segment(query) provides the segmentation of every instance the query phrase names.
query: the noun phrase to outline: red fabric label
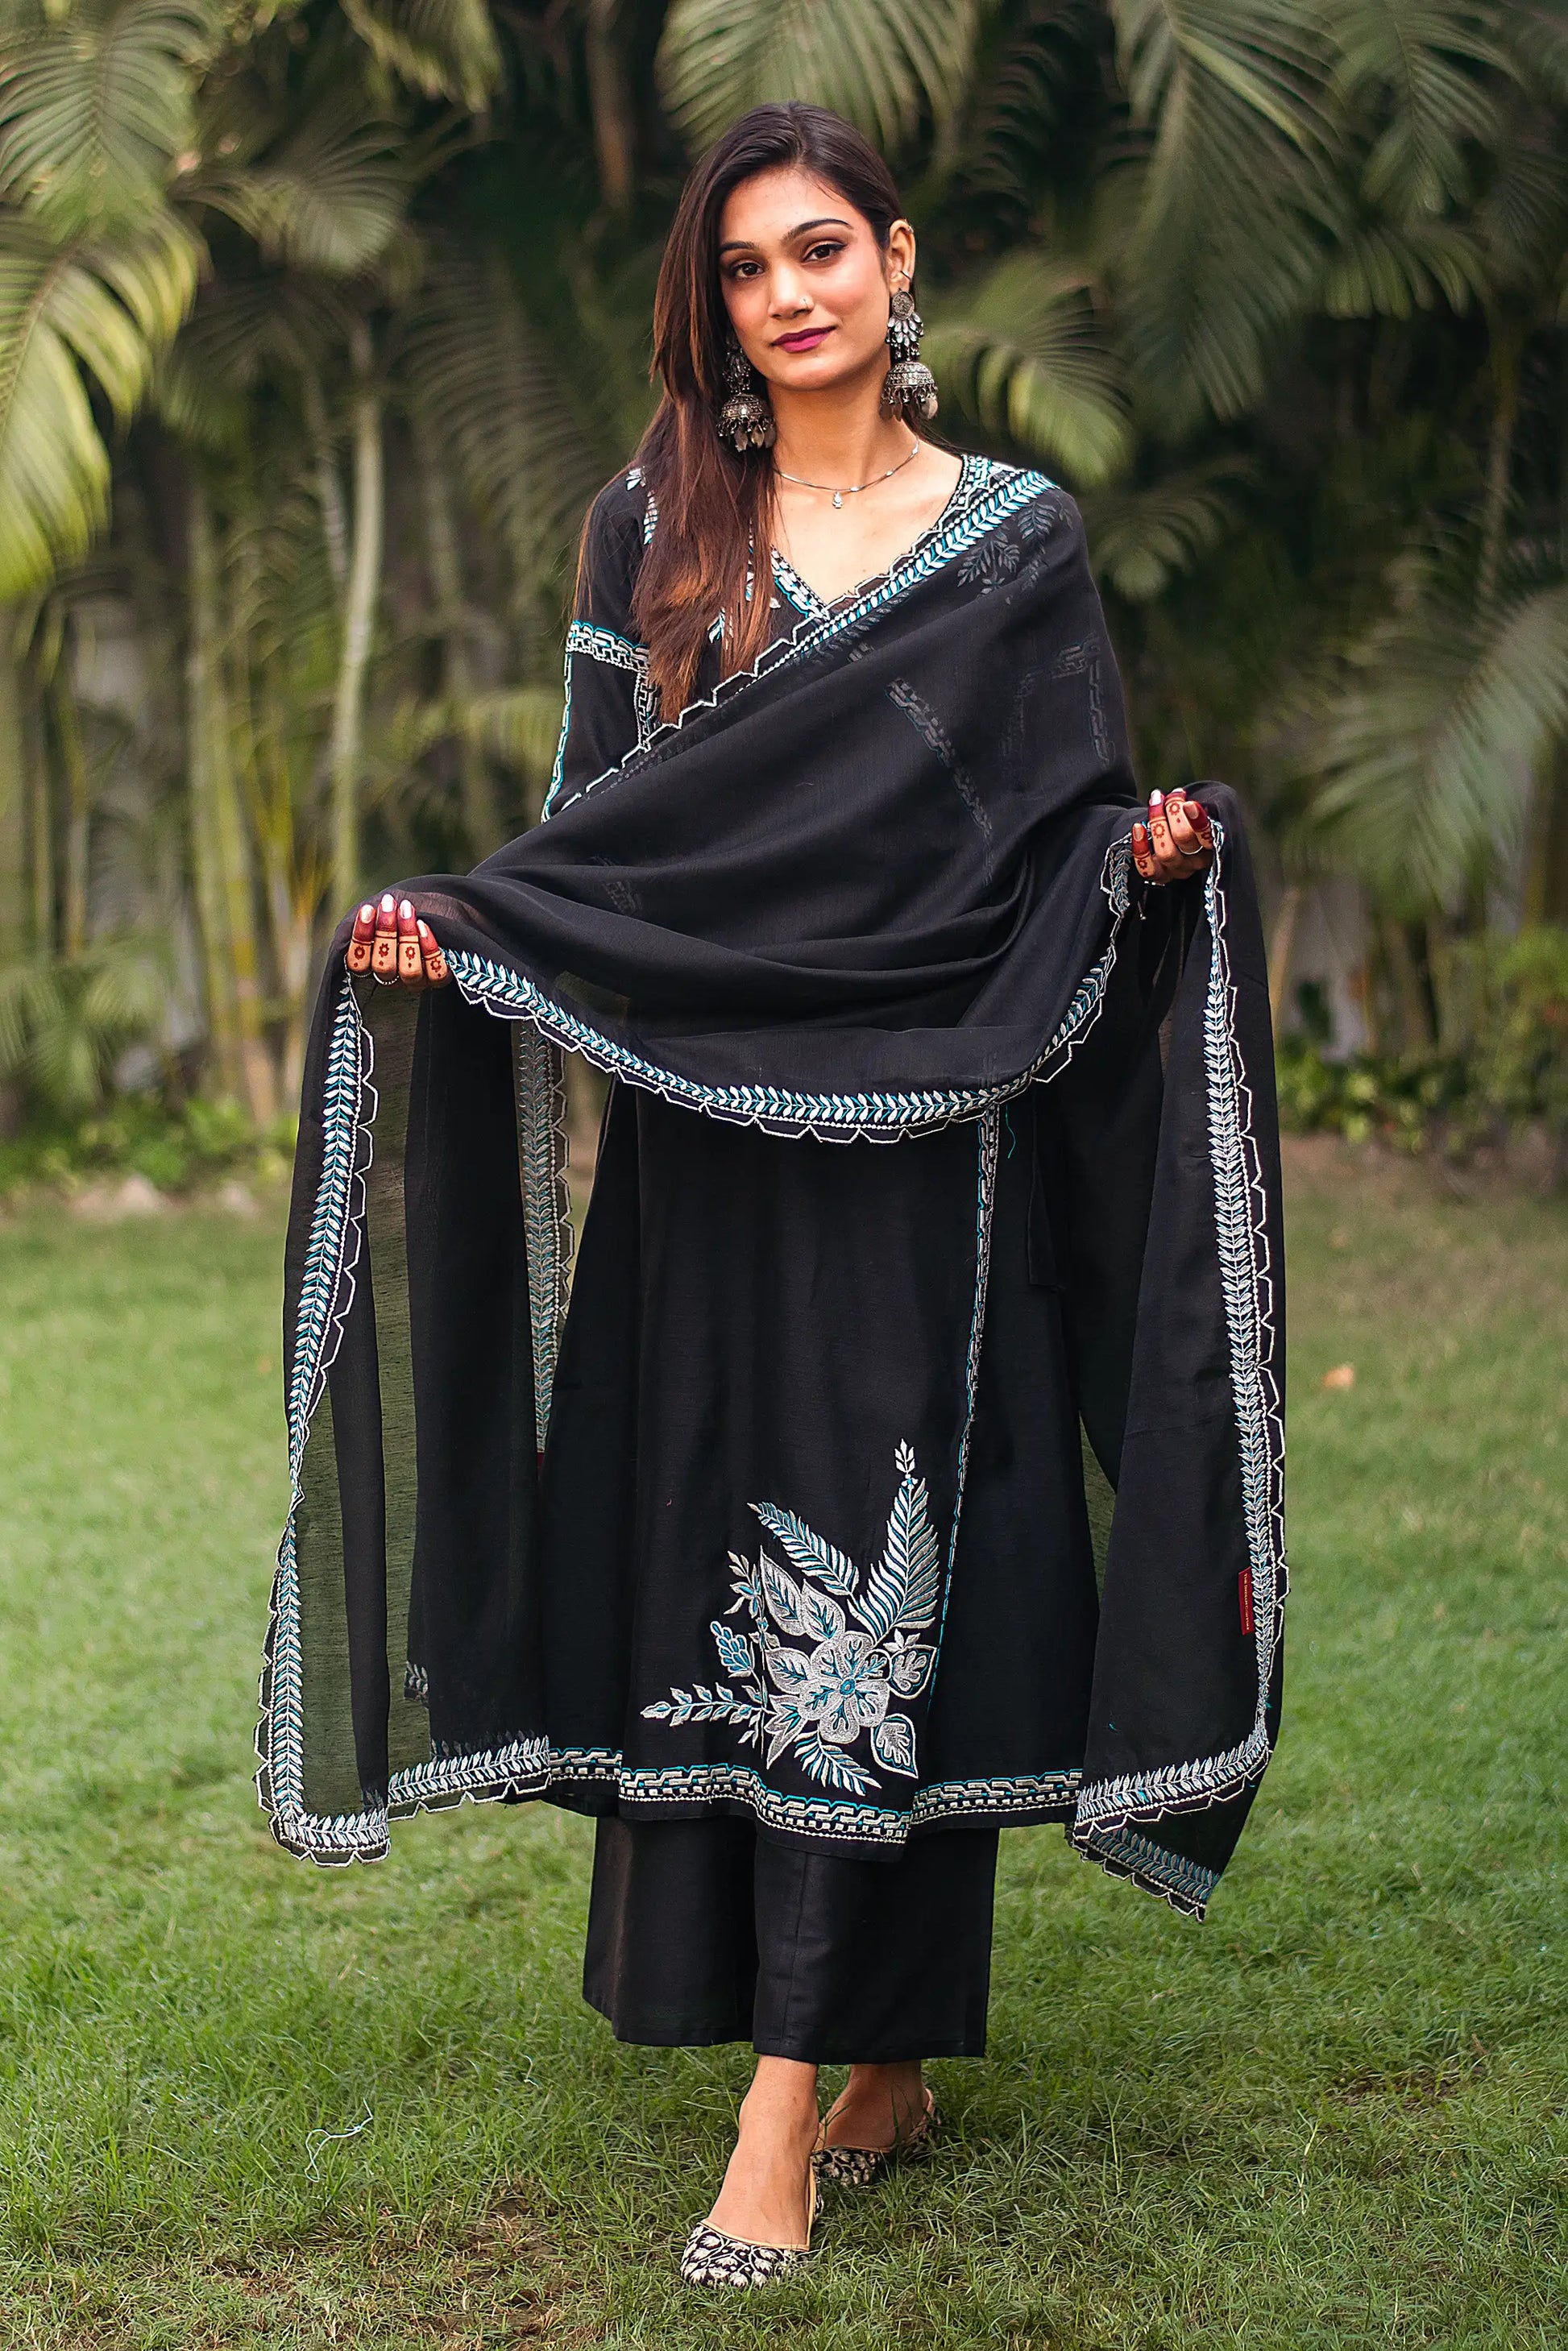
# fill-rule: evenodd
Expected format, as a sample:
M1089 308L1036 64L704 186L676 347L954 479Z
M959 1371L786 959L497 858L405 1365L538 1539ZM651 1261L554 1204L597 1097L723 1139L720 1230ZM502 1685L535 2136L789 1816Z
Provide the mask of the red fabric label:
M1250 1636L1254 1631L1254 1620L1251 1570L1244 1567L1239 1574L1239 1593L1241 1627L1244 1635Z

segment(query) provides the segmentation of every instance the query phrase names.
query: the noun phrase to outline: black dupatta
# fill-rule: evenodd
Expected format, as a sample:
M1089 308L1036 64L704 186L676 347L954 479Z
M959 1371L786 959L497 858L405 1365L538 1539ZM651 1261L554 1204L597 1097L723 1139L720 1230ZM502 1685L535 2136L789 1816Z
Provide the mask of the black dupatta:
M983 1336L999 1121L1036 1087L1071 1102L1081 1182L1114 1179L1117 1021L1104 1014L1130 956L1158 963L1164 1076L1145 1124L1149 1245L1128 1271L1126 1312L1106 1310L1088 1430L1114 1492L1084 1755L1061 1775L1054 1809L1082 1852L1199 1916L1239 1835L1278 1729L1282 1597L1281 1264L1270 1036L1260 925L1236 801L1205 786L1219 852L1204 882L1149 894L1130 868L1131 774L1115 672L1073 502L1038 474L1008 473L880 580L800 626L606 772L556 792L550 820L465 876L403 883L437 928L458 985L415 999L346 977L343 925L329 957L309 1041L287 1262L286 1380L293 1495L279 1558L263 1691L261 1797L282 1844L322 1863L379 1856L394 1816L468 1798L531 1797L623 1765L613 1752L585 1762L552 1738L539 1659L539 1475L568 1288L559 1059L566 1050L678 1108L785 1137L894 1143L946 1130L973 1134L959 1182L940 1153L920 1215L930 1314L952 1368L925 1439L928 1479L905 1447L886 1466L894 1512L881 1564L858 1572L788 1496L768 1504L786 1583L718 1646L737 1721L756 1676L755 1762L722 1780L779 1833L889 1844L963 1802L921 1782L918 1759L956 1542ZM837 1622L882 1675L870 1751L831 1726L791 1782L779 1692ZM628 1801L720 1785L702 1747L664 1775L621 1769ZM903 1337L866 1332L866 1383Z

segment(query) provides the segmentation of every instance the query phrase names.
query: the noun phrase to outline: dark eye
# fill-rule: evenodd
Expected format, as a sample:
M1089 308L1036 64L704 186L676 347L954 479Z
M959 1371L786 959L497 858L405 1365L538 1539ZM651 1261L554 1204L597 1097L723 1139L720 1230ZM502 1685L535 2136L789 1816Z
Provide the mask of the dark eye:
M729 266L727 274L733 279L739 279L744 276L755 273L759 265L753 261L740 261Z
M809 260L817 259L831 259L844 249L842 241L826 240L815 244L808 248L805 258Z

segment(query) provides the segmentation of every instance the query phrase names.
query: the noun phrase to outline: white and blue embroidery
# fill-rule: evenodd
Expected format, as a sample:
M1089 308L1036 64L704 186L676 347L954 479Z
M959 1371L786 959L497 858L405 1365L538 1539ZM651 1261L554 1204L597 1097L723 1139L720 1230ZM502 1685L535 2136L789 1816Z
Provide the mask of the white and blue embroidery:
M658 722L649 741L656 745L685 726L699 715L722 705L778 668L797 662L849 632L859 630L923 581L964 553L1007 517L1057 487L1048 477L1030 469L1007 473L979 494L960 512L952 512L884 575L843 602L827 608L815 599L815 611L794 631L771 642L750 667L729 673L706 697L693 701L673 719ZM646 747L637 746L601 776L582 785L563 805L632 773Z
M583 655L632 675L637 748L645 747L656 725L657 703L652 682L646 646L597 623L574 620L566 632L563 657L563 697L562 718L550 781L541 810L541 820L554 813L562 783L571 721L574 657Z
M530 1023L515 1023L515 1090L518 1133L519 1170L530 1314L537 1446L544 1447L553 1394L553 1382L570 1295L572 1239L567 1177L567 1107L561 1049Z
M746 1612L749 1632L716 1619L710 1627L727 1683L679 1690L643 1708L643 1716L677 1727L692 1721L729 1720L740 1727L744 1743L764 1750L769 1770L788 1749L809 1778L845 1794L863 1795L882 1784L872 1766L909 1778L917 1775L915 1723L893 1700L916 1698L927 1689L936 1667L936 1649L928 1637L943 1590L942 1551L930 1520L928 1493L910 1447L901 1442L894 1454L899 1479L881 1560L866 1573L789 1510L768 1502L749 1506L797 1573L793 1575L760 1547L756 1562L731 1552L733 1616ZM869 1757L850 1754L864 1739Z
M1218 1754L1092 1782L1082 1788L1071 1833L1072 1842L1113 1867L1123 1865L1136 1826L1239 1796L1260 1777L1270 1755L1270 1692L1287 1586L1282 1505L1283 1413L1273 1360L1273 1276L1266 1219L1266 1187L1252 1123L1251 1101L1237 1039L1221 879L1224 829L1215 824L1216 857L1204 886L1210 952L1204 1019L1204 1050L1220 1276L1228 1331L1247 1544L1253 1592L1256 1705L1252 1726L1239 1744ZM1125 1872L1176 1906L1201 1914L1207 1895L1194 1892L1195 1865L1143 1837L1136 1867Z
M448 955L449 967L464 996L502 1019L524 1019L611 1076L621 1076L676 1103L737 1124L754 1123L765 1131L837 1140L887 1140L928 1132L982 1113L1060 1073L1099 1018L1129 903L1130 838L1112 843L1103 867L1102 884L1111 914L1111 930L1103 954L1082 982L1038 1061L1016 1076L989 1086L894 1093L805 1094L769 1086L706 1086L622 1045L560 1005L525 976L494 961L460 950Z

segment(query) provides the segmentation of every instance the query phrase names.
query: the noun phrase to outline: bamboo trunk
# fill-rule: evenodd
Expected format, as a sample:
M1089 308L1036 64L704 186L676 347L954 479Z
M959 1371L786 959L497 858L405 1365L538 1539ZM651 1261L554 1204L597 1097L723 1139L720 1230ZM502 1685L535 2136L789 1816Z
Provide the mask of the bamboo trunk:
M276 1087L264 1037L252 875L234 767L230 714L223 673L215 533L205 486L193 474L190 491L189 532L190 637L187 660L189 758L197 904L202 926L215 1055L223 1084L239 1095L258 1123L268 1123L276 1114Z
M45 956L54 954L56 943L56 890L53 810L42 737L42 712L37 700L23 715L23 737L26 756L29 810L28 843L30 868L33 953Z
M1495 604L1505 548L1511 494L1511 465L1519 403L1520 338L1514 322L1493 319L1491 328L1492 359L1495 395L1489 440L1486 483L1483 499L1481 548L1477 576L1477 600L1481 614L1490 613Z
M323 390L315 368L308 368L302 376L307 425L310 439L324 542L329 571L340 600L345 593L348 573L348 529L340 481L334 455Z
M309 857L302 857L294 825L292 779L286 744L287 726L277 680L265 662L256 672L254 688L255 733L262 817L258 829L264 890L269 912L274 956L284 1016L279 1054L279 1087L283 1102L298 1102L300 1091L308 1023L313 915L317 896L317 868Z
M21 668L16 642L17 617L13 607L0 605L0 965L20 960L28 947L29 916L27 881L28 761Z
M1268 954L1270 1005L1272 1022L1277 1031L1282 1012L1297 922L1303 893L1300 883L1290 883L1284 887L1270 935Z
M351 401L354 492L351 540L340 660L334 699L330 757L331 797L331 915L336 921L351 904L359 885L359 798L362 756L365 683L381 569L383 519L383 469L381 406L371 380L372 347L368 324L356 320L350 336L355 384Z
M427 424L416 415L413 430L425 513L427 558L441 634L444 695L462 712L472 700L474 683L463 629L464 592L459 550L452 521L450 486ZM487 762L480 747L462 732L459 736L459 771L465 824L470 854L476 862L499 846L499 830Z
M78 713L71 684L68 643L62 644L51 684L50 695L56 738L68 789L63 905L63 952L68 961L79 960L87 944L90 788Z
M588 83L601 183L605 201L612 211L623 212L631 202L634 182L634 119L616 26L622 0L588 0L585 45Z

